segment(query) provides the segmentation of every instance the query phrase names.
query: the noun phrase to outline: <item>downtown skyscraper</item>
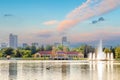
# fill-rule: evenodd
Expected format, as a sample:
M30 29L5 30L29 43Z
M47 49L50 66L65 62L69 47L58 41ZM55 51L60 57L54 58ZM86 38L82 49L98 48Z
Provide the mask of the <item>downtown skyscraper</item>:
M16 35L10 34L9 37L9 47L13 48L17 48L18 46L18 36Z
M63 36L62 39L62 44L63 46L67 46L68 47L70 43L68 41L66 36Z

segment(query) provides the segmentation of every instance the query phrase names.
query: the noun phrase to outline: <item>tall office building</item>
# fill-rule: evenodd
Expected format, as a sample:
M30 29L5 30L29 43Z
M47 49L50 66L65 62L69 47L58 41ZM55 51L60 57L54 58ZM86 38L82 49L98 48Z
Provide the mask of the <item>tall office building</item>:
M13 48L17 48L18 46L18 39L17 35L10 34L9 37L9 47Z
M62 38L62 42L67 42L67 37L65 36L63 37Z
M65 36L63 37L62 38L62 44L63 46L67 46L68 47L69 46L69 42L67 41L67 37Z

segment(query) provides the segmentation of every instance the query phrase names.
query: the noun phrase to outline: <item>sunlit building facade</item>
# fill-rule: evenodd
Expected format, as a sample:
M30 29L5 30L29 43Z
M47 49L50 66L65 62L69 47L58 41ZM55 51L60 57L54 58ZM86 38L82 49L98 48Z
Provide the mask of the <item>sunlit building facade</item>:
M10 34L9 37L9 47L13 48L17 48L18 46L18 36L16 35Z

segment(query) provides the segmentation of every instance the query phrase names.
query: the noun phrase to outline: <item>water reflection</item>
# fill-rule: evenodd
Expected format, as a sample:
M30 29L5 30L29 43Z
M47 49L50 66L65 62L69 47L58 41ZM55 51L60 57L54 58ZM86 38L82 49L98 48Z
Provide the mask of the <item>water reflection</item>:
M112 61L90 61L86 63L82 62L38 62L40 61L36 62L23 61L7 61L3 62L0 62L0 80L119 80L120 78L119 73L120 75L120 65L119 63L115 63Z
M17 80L17 63L9 63L8 66L10 67L8 69L9 73L8 71L9 75L8 77L9 79L10 80Z

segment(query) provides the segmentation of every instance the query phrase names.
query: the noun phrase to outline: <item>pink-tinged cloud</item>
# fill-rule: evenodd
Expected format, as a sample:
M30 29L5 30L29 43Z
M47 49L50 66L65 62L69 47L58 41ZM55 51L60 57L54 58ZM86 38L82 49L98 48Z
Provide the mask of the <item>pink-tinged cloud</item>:
M74 26L77 21L78 23L78 20L65 20L63 21L59 24L58 29L60 31L62 31L70 27L70 26Z
M50 20L52 21L47 21L43 23L44 25L49 26L57 24L59 22L56 20Z
M76 25L81 22L90 18L96 16L106 13L120 6L120 0L87 0L87 1L75 9L70 13L67 15L65 20L61 21L61 22L58 26L58 30L61 30L59 31L66 29L68 29Z
M109 28L109 31L108 28L104 28L106 29L98 30L97 30L93 32L86 32L78 34L74 34L70 36L71 39L73 43L76 42L76 43L79 42L86 42L100 40L100 39L107 40L114 40L119 38L120 41L120 31L119 33L120 28Z
M51 36L53 35L53 31L49 30L40 30L40 31L35 34L39 37L46 38L52 37Z

